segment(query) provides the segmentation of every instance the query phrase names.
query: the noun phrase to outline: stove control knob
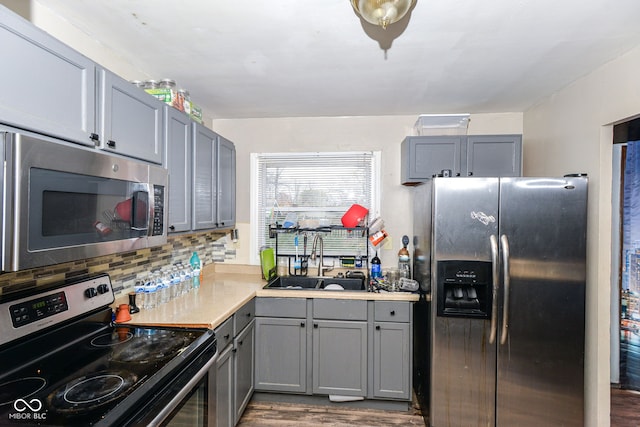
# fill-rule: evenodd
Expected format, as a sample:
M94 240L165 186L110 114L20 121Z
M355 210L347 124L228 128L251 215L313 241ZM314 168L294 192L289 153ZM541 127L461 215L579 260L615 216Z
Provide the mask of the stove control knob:
M107 284L101 284L97 286L97 290L99 294L104 294L108 292L109 290L109 288Z
M88 298L92 298L96 296L97 296L97 290L94 288L89 288L85 290L85 296Z

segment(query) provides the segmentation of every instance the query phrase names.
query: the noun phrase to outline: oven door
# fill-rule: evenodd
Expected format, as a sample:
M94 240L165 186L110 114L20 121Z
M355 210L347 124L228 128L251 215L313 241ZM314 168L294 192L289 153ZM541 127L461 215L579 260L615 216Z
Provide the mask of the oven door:
M217 360L216 348L214 344L192 361L189 365L178 372L167 382L162 390L153 394L153 399L147 400L134 416L121 424L125 426L166 426L195 427L214 427L216 423L216 376L215 364Z

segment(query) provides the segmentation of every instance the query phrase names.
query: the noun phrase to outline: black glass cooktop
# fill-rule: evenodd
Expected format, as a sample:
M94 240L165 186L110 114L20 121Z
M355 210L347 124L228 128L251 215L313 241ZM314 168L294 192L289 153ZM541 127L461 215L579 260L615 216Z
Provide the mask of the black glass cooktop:
M85 319L34 340L28 341L0 350L0 364L3 368L0 380L0 425L45 425L84 426L91 425L128 412L142 400L146 400L145 393L167 381L197 347L214 338L210 331L199 329L167 328L149 328L106 324L95 319Z

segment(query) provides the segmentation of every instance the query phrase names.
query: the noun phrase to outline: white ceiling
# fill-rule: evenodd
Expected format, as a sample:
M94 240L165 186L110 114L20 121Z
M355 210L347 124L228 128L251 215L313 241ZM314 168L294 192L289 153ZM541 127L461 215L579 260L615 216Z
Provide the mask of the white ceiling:
M640 44L640 0L418 0L409 16L385 30L358 19L348 0L102 0L36 0L123 57L132 67L158 79L169 77L191 92L192 99L214 118L387 115L447 113L518 112L605 63Z

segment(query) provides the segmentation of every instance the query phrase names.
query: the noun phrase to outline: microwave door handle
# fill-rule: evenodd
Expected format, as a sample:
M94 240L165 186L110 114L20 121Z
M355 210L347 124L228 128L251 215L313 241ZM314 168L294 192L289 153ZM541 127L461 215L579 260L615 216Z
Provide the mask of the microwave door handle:
M131 229L138 231L146 231L148 235L151 230L149 222L153 215L153 199L150 195L150 184L143 184L143 189L138 191L134 191L132 195L132 224ZM147 206L145 213L146 216L144 226L140 227L136 226L135 222L138 214L137 211L137 207L140 206L140 201ZM145 200L141 200L141 195L145 194Z
M506 342L508 334L509 320L509 308L510 286L510 249L508 239L506 235L501 235L501 244L503 263L504 288L503 305L503 310L500 345L504 345Z
M497 330L498 292L499 285L498 256L498 244L496 235L491 235L490 238L491 258L492 266L492 304L491 317L489 343L493 344L496 339Z

